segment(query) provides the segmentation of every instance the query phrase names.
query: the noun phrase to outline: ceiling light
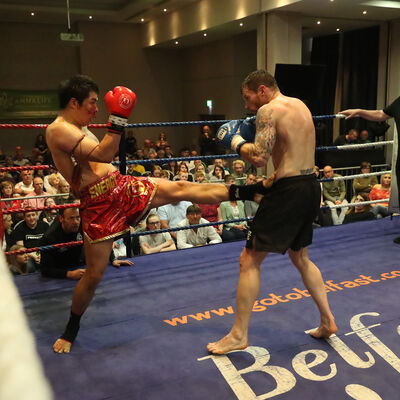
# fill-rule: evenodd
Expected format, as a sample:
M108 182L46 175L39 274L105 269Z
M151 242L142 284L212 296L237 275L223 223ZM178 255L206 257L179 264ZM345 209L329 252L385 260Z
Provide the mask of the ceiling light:
M206 37L207 35L207 33L204 33L203 36Z
M366 15L367 13L367 11L365 9L363 12L363 15Z
M167 9L165 8L162 10L165 12L167 12Z
M240 22L239 26L240 25L242 27L244 25L243 22Z
M31 16L35 16L35 13L33 12L30 13Z
M175 45L178 45L180 43L177 41L175 41Z
M144 22L144 18L140 18L142 19L139 21Z
M336 31L339 32L340 30L340 28L336 28Z
M90 15L89 18L91 21L93 18L93 16Z
M318 25L321 24L321 21L318 20L317 23Z
M330 0L330 2L334 2L334 0Z

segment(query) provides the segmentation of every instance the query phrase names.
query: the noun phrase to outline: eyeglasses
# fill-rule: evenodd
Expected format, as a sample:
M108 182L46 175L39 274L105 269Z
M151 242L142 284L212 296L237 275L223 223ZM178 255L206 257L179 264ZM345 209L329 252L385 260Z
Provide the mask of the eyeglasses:
M154 222L149 222L146 224L151 225L155 225L160 224L160 221L156 221Z

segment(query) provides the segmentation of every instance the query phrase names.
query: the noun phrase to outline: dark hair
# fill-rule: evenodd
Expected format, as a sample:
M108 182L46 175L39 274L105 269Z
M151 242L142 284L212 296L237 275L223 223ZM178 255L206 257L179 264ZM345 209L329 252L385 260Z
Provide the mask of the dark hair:
M66 209L59 209L57 210L59 215L64 218L64 214ZM78 210L79 212L79 206L77 203L77 207L71 207L67 209Z
M196 204L193 204L189 206L186 211L186 214L190 214L194 213L198 214L202 212L200 207Z
M241 88L241 92L246 86L250 90L256 92L261 84L269 88L274 89L279 89L276 81L274 77L268 72L264 70L258 70L252 72L246 77L242 83Z
M371 163L367 161L363 161L362 163L361 161L360 169L367 168L371 168Z
M75 98L81 106L83 101L87 98L92 91L98 94L99 93L99 89L97 85L90 77L83 75L76 75L71 78L67 80L61 82L58 89L59 105L60 109L64 109L68 104L71 98Z

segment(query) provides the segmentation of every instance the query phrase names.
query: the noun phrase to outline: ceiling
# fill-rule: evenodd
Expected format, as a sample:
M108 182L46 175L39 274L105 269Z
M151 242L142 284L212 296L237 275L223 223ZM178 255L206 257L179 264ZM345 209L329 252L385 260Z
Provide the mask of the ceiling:
M300 14L304 37L310 37L336 33L338 28L341 32L369 26L382 22L400 18L400 1L366 0L259 0L259 10L276 10ZM199 9L195 3L206 1L211 4L221 0L69 0L69 12L71 25L79 21L145 24L151 21L167 18L169 13L182 11L192 6L194 11ZM0 0L0 21L31 23L53 23L64 24L68 28L67 9L67 0ZM231 36L242 32L256 29L258 17L256 12L241 19L222 23L210 28L207 38L195 31L179 39L180 45L190 46ZM239 7L241 2L246 2L251 0L232 0L232 7ZM169 47L175 44L169 40L159 45Z

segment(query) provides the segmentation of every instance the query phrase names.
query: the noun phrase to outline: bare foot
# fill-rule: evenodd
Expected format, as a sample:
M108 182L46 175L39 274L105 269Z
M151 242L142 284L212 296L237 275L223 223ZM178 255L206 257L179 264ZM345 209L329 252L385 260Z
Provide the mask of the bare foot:
M69 353L72 345L72 343L61 338L60 338L54 343L53 348L54 352L59 353Z
M324 324L322 322L318 328L314 330L309 332L309 334L313 337L318 339L321 338L328 338L333 334L335 334L338 330L338 329L334 321L333 320L328 322L330 323Z
M244 349L248 346L248 342L247 337L240 339L233 337L232 333L230 333L217 342L208 343L207 347L208 351L214 354L224 354L230 351L235 350L240 350Z

